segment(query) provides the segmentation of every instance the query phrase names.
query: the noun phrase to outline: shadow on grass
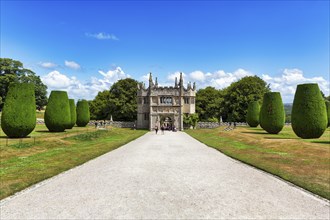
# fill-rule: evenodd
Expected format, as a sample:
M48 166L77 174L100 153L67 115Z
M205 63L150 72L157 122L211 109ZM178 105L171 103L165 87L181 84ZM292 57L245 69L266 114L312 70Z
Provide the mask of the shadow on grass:
M29 139L32 137L30 136L19 138L11 138L7 136L0 136L0 139L7 139L14 140L25 139Z
M311 141L311 143L325 144L326 144L330 145L330 141Z
M299 139L301 138L289 137L264 137L264 139Z
M265 132L256 132L258 131L254 132L250 131L252 132L240 132L242 133L255 134L264 134L262 135L267 134L269 133Z
M249 130L256 131L264 131L264 129L260 128L254 128L250 127Z
M67 131L59 132L51 132L48 130L38 130L40 131L36 131L34 132L41 133L55 133L53 134L60 133L64 133Z

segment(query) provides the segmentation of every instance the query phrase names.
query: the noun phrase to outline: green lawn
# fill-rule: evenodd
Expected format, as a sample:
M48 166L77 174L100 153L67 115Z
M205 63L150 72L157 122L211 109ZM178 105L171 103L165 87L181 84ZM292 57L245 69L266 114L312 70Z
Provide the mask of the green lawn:
M297 137L292 130L290 126L285 126L283 130L277 135L272 135L267 133L260 128L238 127L234 130L230 131L223 131L224 127L213 129L207 129L185 130L188 134L207 145L216 149L231 157L273 174L321 196L330 200L330 129L329 127L320 139L309 139L305 140Z
M37 109L36 114L36 118L44 119L44 115L45 111L44 110L38 111Z
M0 137L0 179L1 183L0 190L0 200L31 185L58 174L64 171L74 167L103 154L119 147L129 142L146 133L146 130L137 130L114 128L107 130L97 130L92 127L81 128L75 127L71 130L65 132L49 133L44 125L37 125L35 131L31 134L30 138L20 139L6 139L1 130Z

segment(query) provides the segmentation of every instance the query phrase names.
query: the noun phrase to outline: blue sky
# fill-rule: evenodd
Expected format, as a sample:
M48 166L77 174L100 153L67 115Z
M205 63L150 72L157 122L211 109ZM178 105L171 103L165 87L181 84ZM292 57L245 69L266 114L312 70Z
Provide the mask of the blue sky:
M223 88L242 77L249 75L258 75L270 84L273 91L281 91L284 102L292 102L294 92L297 84L309 82L318 82L324 94L329 95L329 1L163 1L157 2L144 1L1 1L1 56L19 60L27 67L35 71L51 89L66 89L71 97L93 99L97 92L109 88L117 79L130 77L143 82L150 71L163 85L172 84L174 78L180 71L184 73L186 81L196 81L198 87L202 88L209 85L218 88Z

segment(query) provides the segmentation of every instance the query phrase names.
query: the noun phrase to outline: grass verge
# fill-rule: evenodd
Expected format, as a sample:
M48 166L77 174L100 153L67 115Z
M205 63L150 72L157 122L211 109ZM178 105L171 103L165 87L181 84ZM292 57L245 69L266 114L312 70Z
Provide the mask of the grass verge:
M281 133L277 135L268 134L260 128L238 127L234 130L230 131L223 131L224 127L213 129L208 129L186 130L189 135L211 147L212 147L229 156L238 160L280 177L285 180L290 182L329 200L330 198L330 128L328 128L321 138L304 140L297 137L293 132L290 126L285 126Z
M84 163L103 154L115 149L139 137L148 131L142 130L136 130L116 128L112 128L109 130L97 130L90 128L75 128L66 132L56 133L52 133L45 131L44 125L37 125L36 130L31 134L32 138L28 138L21 140L11 138L7 144L2 135L0 145L0 199L7 197L27 187L58 174L62 172Z

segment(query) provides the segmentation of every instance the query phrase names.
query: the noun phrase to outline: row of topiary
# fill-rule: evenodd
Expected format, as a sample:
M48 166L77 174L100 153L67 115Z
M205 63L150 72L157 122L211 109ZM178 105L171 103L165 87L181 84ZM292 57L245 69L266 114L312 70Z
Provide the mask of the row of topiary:
M330 126L330 103L323 100L318 84L302 84L297 86L297 89L294 98L292 109L292 117L291 122L293 130L297 136L305 139L310 138L319 138L324 132L327 127ZM262 106L259 105L259 101L256 101L249 103L247 117L247 123L252 127L257 127L259 124L266 131L271 134L278 134L284 126L285 122L285 113L280 92L268 92L270 93L265 93Z
M88 123L90 119L90 115L88 102L85 100L79 100L76 107L73 99L68 99L67 92L63 91L52 91L49 98L44 117L45 124L49 131L54 132L62 132L66 129L71 129L76 123L78 127L85 127Z
M36 105L35 100L34 85L29 83L11 83L9 88L2 112L1 123L1 128L8 137L13 138L23 138L30 134L34 129L36 125ZM52 91L50 95L44 118L45 124L49 131L54 132L61 132L67 129L71 129L76 123L78 127L83 127L87 125L90 119L89 106L87 100L79 100L76 107L73 99L68 99L67 91Z

